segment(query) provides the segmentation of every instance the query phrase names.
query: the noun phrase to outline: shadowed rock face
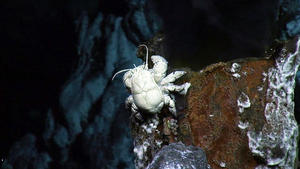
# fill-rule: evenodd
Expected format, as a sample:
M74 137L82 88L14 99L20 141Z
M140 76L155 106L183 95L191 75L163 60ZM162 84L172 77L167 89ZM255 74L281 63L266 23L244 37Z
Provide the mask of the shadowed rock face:
M168 52L166 56L170 57L169 63L178 66L183 65L192 69L197 70L211 64L223 61L229 61L235 58L259 57L263 54L265 47L269 44L272 39L272 34L277 30L275 22L276 18L279 0L265 1L247 1L229 0L225 1L213 0L188 0L184 1L176 0L163 0L165 1L154 0L158 12L163 19L166 32L166 41L164 42ZM214 50L216 48L219 50Z

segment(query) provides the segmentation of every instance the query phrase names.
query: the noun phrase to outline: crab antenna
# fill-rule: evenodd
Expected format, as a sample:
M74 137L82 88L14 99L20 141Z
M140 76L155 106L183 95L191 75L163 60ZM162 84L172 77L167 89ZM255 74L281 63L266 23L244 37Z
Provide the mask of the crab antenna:
M145 68L149 69L148 68L148 47L146 45L142 44L143 45L138 45L140 46L138 47L143 46L146 48L146 61Z
M114 80L114 78L115 78L117 74L127 71L132 70L130 69L123 69L125 70L121 70L114 74L114 77L113 75L112 80Z

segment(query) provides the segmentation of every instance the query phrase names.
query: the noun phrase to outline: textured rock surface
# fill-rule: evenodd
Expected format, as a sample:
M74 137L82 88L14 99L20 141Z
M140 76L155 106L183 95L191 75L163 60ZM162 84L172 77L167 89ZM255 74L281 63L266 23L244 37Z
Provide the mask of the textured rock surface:
M297 146L298 126L294 116L294 105L293 98L296 72L299 65L300 53L294 53L296 41L292 41L275 49L270 58L237 60L232 62L215 64L198 73L191 73L189 78L192 84L189 94L187 98L188 104L188 108L185 114L191 131L191 135L194 144L203 148L207 154L209 164L214 168L222 168L225 162L226 167L239 169L246 168L264 167L295 168Z
M129 115L124 109L124 101L127 96L127 92L119 75L114 81L110 81L114 73L120 69L129 68L134 64L138 65L142 62L136 56L137 44L153 35L159 29L159 21L151 11L152 10L146 8L146 1L136 1L132 0L127 3L129 10L125 16L120 16L99 12L97 16L93 18L89 17L84 11L76 22L79 33L77 51L79 58L77 66L71 76L62 89L59 100L59 109L53 110L51 107L46 114L45 129L42 135L35 136L33 135L27 136L15 143L10 150L10 153L5 164L9 167L20 169L25 169L68 168L72 169L81 168L99 168L103 169L120 168L134 169L134 160L132 142L128 124Z
M39 152L37 148L36 147L36 141L37 143L36 137L31 134L27 134L29 135L24 136L24 138L14 145L15 146L11 149L10 154L11 158L7 161L7 165L2 167L5 169L22 168L27 169L36 168L40 169L41 168L48 168L51 161L50 155L46 152ZM9 165L13 163L13 166Z
M208 169L208 167L206 157L204 151L197 147L191 146L185 146L184 144L180 143L173 143L163 147L154 157L153 161L151 163L146 169L176 169L174 168L183 169L189 169L193 168L198 169Z

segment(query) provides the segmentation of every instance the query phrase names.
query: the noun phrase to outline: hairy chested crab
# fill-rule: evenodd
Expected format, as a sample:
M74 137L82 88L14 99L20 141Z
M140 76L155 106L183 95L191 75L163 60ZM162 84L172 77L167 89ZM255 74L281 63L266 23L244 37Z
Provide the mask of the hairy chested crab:
M170 93L175 92L185 96L191 84L187 82L181 85L175 85L173 82L182 76L187 72L183 71L176 71L166 76L167 69L168 63L162 56L156 55L151 55L151 60L154 64L152 69L148 69L148 49L146 45L140 45L145 47L147 51L146 55L146 59L145 63L141 65L131 69L127 69L119 71L114 75L112 79L118 74L122 72L127 71L124 75L123 78L124 83L131 93L131 94L126 100L126 106L131 109L132 112L135 117L142 117L139 113L144 112L154 114L159 113L164 106L168 106L169 111L176 117L175 97Z

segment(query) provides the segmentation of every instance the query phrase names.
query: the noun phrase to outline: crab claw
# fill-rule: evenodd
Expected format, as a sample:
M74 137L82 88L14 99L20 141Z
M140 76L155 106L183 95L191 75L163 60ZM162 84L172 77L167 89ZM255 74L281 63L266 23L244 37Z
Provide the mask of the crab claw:
M159 83L166 75L168 64L168 62L162 57L158 55L155 55L151 56L151 59L154 64L152 70L154 74L154 79L156 83Z

